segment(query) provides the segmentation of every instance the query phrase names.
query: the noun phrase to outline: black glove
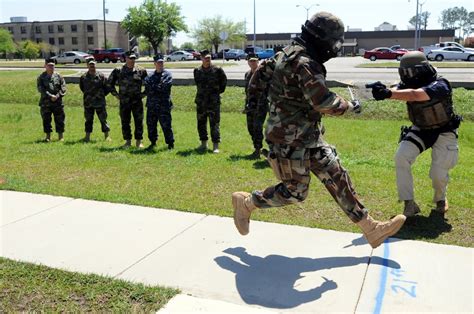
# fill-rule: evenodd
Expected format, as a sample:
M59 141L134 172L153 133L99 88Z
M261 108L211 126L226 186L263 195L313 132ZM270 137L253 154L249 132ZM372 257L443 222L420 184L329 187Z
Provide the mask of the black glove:
M391 97L392 95L392 91L384 86L377 86L372 89L372 94L375 100L380 101L378 100L383 100Z

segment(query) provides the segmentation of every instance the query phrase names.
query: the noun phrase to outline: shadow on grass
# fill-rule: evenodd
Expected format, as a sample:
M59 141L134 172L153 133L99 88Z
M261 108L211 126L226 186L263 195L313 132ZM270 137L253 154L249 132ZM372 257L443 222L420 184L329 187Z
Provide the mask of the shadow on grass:
M208 150L203 150L195 148L196 149L190 149L179 151L176 154L179 156L184 157L188 157L192 155L202 155L207 154L212 152Z
M136 149L130 150L130 154L139 155L151 155L166 151L168 151L169 150L165 147L160 148L152 147L148 147L144 149Z
M431 211L429 216L427 217L419 215L412 217L408 217L405 223L398 233L394 236L404 239L419 239L423 238L430 239L434 239L443 233L452 231L452 225L448 221L443 214L435 211Z
M310 288L303 291L294 288L300 285L296 282L304 277L303 273L346 267L352 267L362 264L375 264L396 269L402 267L396 261L375 256L356 257L348 256L326 257L319 258L297 257L293 258L280 255L269 255L264 257L256 256L247 253L245 248L237 247L224 250L225 255L216 257L214 261L222 268L235 274L236 287L242 299L248 304L255 304L270 308L289 309L321 298L325 292L337 289L338 285L335 281L321 276L321 279Z
M74 141L69 140L64 142L64 145L72 146L74 145L81 144L85 145L90 144L94 144L98 142L95 140L91 140L88 142L86 142L82 139L78 139L80 140L72 140Z
M119 151L125 151L133 149L131 148L125 148L122 146L119 146L115 147L99 147L97 148L99 152L110 153L116 152Z

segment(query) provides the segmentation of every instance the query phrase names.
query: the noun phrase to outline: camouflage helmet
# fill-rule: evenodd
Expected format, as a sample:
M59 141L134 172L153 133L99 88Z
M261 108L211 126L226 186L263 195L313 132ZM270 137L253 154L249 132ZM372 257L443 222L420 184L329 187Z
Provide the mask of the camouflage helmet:
M306 31L314 37L314 38L319 40L328 44L331 51L334 56L341 50L344 39L344 25L341 19L334 15L328 12L318 12L312 16L309 20L308 19L302 29Z
M419 51L410 51L405 54L401 59L399 69L398 69L401 80L407 87L418 88L430 83L436 79L437 73L433 67L428 61L424 53Z

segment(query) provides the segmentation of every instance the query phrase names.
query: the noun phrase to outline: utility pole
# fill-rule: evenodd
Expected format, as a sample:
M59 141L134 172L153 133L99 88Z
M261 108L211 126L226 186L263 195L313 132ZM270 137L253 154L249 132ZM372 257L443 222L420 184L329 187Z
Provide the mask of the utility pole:
M253 39L253 46L255 49L256 37L256 6L255 2L256 0L253 1L254 9L254 22Z
M415 33L414 48L416 51L419 47L418 46L418 38L419 20L419 1L417 0L416 3L416 10L415 27Z
M106 26L106 15L105 0L103 0L103 20L104 36L104 49L107 50L107 43Z

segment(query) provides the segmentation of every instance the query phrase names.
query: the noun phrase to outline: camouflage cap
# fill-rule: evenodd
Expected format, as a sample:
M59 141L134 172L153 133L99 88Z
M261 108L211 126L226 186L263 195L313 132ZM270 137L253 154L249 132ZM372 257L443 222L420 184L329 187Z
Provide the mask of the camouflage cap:
M203 50L201 50L200 53L201 57L204 58L211 57L211 52L210 54L209 50L205 49Z
M338 39L343 38L344 32L344 25L341 19L334 15L328 12L319 12L314 14L310 19L306 21L305 26L309 33L318 38L325 41L332 39Z
M132 59L136 59L137 57L134 51L127 51L125 54L126 57Z
M85 60L87 64L87 65L92 64L96 64L96 62L94 58L95 57L89 57L85 59Z
M246 59L249 61L258 61L259 59L257 54L251 52L249 53L248 54Z
M52 58L46 58L45 60L45 64L48 65L55 65L55 60Z

